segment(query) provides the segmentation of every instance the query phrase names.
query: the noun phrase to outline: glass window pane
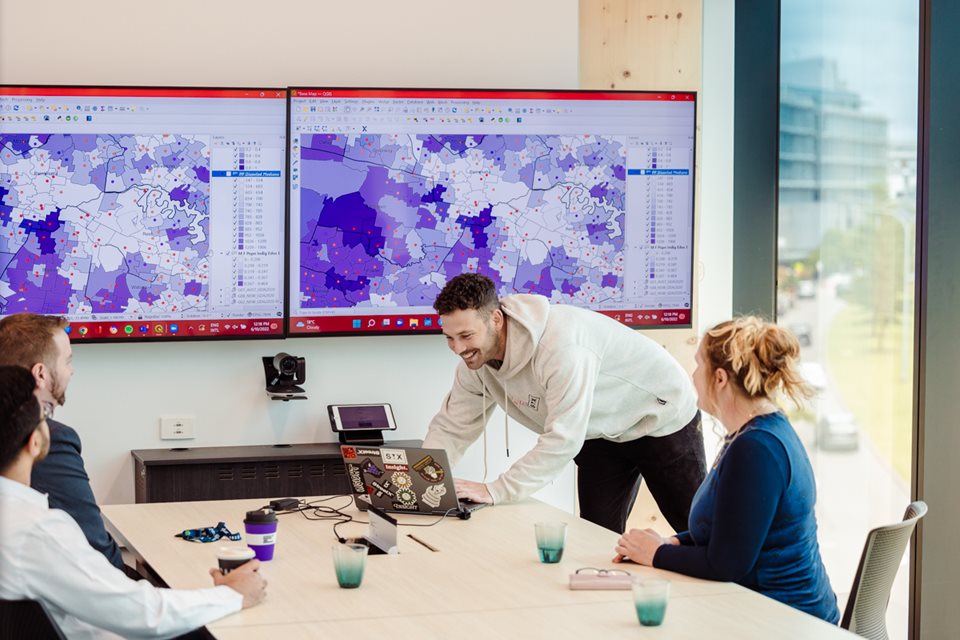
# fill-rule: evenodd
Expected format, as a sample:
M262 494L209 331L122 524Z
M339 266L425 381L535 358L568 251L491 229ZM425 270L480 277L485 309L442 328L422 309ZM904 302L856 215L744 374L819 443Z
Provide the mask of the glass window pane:
M916 184L918 4L915 0L850 0L840 3L817 0L781 0L779 251L777 306L779 322L792 329L802 344L802 368L809 382L819 390L815 399L791 415L813 462L818 482L818 517L823 558L843 610L868 529L899 520L910 498L911 464L914 262ZM906 555L887 610L890 638L907 638L908 576Z

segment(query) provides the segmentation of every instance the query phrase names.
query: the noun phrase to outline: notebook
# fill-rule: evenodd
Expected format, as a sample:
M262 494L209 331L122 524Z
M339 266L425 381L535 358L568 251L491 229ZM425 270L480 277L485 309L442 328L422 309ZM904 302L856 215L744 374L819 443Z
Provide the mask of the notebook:
M470 513L486 505L481 503L461 502L457 498L452 474L445 450L402 447L341 445L341 452L350 486L358 509L364 512L371 505L388 512L440 515L445 514L468 517Z

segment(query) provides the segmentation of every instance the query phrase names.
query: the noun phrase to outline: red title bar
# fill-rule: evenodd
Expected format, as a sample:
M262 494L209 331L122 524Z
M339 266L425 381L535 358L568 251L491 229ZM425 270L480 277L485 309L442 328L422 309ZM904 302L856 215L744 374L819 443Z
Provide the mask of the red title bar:
M445 99L486 99L561 100L603 100L646 101L694 101L697 94L689 92L571 91L530 91L452 90L406 89L335 89L291 88L291 96L295 98L322 98L326 99L349 98Z
M187 88L139 88L117 87L65 87L43 86L0 86L0 95L9 96L40 97L120 97L143 98L157 97L192 98L229 98L286 99L287 93L285 89L209 89Z

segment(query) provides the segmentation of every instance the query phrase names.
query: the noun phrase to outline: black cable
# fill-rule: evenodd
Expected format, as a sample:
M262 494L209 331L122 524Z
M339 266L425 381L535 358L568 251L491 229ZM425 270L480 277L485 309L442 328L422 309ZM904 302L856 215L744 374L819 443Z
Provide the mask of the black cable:
M369 524L369 522L356 519L352 514L346 513L342 510L353 504L353 496L347 494L326 497L308 502L300 498L298 508L276 513L278 516L295 513L299 513L306 519L312 521L333 521L333 534L340 544L346 543L346 539L338 534L337 529L339 525L350 523ZM398 523L398 526L413 527L432 527L442 521L452 513L459 510L459 506L447 510L434 521L429 523ZM320 503L324 503L339 498L349 498L350 502L342 507L333 507Z

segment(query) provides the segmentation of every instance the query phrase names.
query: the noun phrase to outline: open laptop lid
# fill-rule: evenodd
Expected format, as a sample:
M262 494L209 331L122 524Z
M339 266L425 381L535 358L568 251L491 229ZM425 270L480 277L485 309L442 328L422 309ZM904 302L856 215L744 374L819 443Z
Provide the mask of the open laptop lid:
M401 447L381 447L341 445L341 453L357 508L364 512L371 505L388 512L415 513L438 515L458 511L460 507L445 450Z

